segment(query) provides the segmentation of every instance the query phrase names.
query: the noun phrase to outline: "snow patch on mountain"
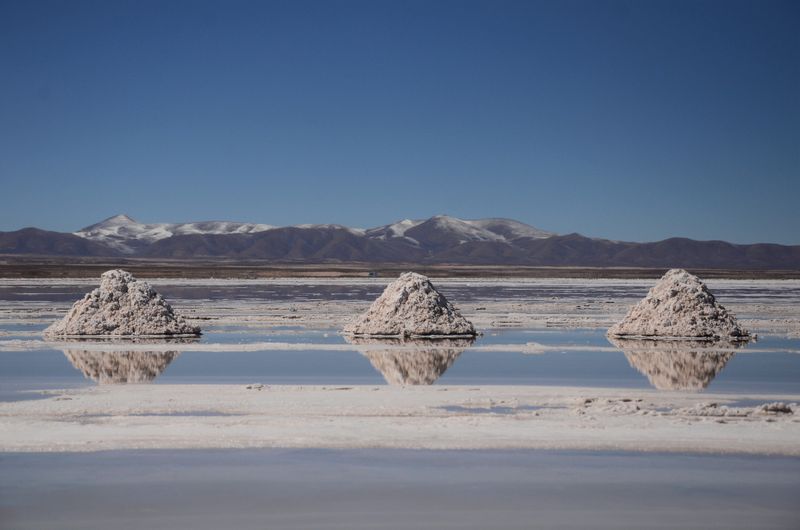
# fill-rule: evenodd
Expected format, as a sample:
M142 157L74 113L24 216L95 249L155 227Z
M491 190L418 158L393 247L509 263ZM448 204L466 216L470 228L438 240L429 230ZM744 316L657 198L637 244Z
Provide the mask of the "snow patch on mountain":
M401 238L418 247L420 243L415 239L405 235L406 231L417 226L426 220L417 220L405 219L394 223L366 230L365 235L372 239L384 240L397 238Z
M353 228L342 225L336 224L300 224L298 225L292 225L292 228L307 229L324 229L328 230L333 229L345 230L355 235L364 236L367 230L359 228Z
M473 241L503 241L504 237L494 232L475 226L472 222L442 215L440 216L435 216L430 220L437 229L444 231L459 237L461 243Z
M253 223L240 223L224 221L213 221L182 223L141 223L126 215L122 214L114 216L75 232L74 235L104 243L124 253L133 253L142 246L177 235L204 234L247 234L265 231L275 227L270 225Z
M542 230L515 220L500 218L492 218L472 220L465 220L444 215L440 215L427 219L406 219L387 225L367 230L366 235L371 238L378 239L404 238L418 245L417 240L407 235L408 231L424 223L430 223L436 230L448 233L458 238L462 243L474 241L509 241L513 239L524 237L537 239L550 237L557 234Z
M416 237L439 237L459 243L482 241L510 241L519 237L546 238L554 234L514 220L497 218L472 220L464 220L444 215L439 215L426 219L404 219L391 224L369 229L353 228L336 224L299 224L291 227L306 230L320 229L324 230L335 229L345 230L357 236L380 240L400 238L415 246L422 246L420 242L407 232L423 225L417 232L423 231L425 236L420 233ZM117 215L77 231L74 235L105 244L123 253L132 254L154 242L177 235L208 234L251 234L281 228L265 224L216 221L181 223L141 223L126 215Z
M543 230L537 228L515 220L502 218L489 218L485 219L471 220L464 221L474 227L500 235L506 240L510 240L523 237L538 239L548 238L557 235L556 233Z
M421 224L425 220L417 220L405 219L391 224L369 229L365 232L368 236L374 239L386 239L394 237L405 237L405 232L409 229Z

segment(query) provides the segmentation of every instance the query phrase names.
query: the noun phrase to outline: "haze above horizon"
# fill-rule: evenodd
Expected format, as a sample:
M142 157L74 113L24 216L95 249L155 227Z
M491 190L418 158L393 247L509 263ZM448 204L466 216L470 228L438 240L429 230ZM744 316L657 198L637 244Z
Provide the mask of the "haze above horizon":
M31 226L70 233L123 211L143 223L224 220L281 225L318 224L375 227L406 218L421 219L444 213L461 219L510 218L550 231L629 241L656 241L675 236L704 240L800 244L800 32L800 3L789 1L564 1L541 2L407 2L7 1L0 4L0 182L0 231Z

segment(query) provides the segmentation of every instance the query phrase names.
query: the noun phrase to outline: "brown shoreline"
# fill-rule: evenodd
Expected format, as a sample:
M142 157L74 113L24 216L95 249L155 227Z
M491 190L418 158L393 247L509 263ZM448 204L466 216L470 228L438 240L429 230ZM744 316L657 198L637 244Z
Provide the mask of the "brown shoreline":
M66 259L38 257L0 256L0 278L71 278L94 277L111 268L123 268L142 278L235 278L338 277L395 277L401 273L411 270L433 277L456 277L479 278L491 277L514 278L604 278L617 279L640 278L660 278L667 268L613 267L562 267L550 266L413 264L383 263L284 263L270 262L153 260L124 258ZM704 278L733 279L800 279L800 270L756 270L689 268L690 272Z

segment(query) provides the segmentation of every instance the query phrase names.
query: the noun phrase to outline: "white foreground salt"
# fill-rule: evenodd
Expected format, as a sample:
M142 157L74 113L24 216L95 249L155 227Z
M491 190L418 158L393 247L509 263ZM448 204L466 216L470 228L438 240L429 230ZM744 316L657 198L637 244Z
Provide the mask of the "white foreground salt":
M0 403L0 452L88 451L134 449L287 447L292 448L526 449L560 449L800 455L800 421L796 413L800 396L700 394L574 387L456 386L394 387L360 386L269 386L257 385L147 385L103 386L57 391L45 399ZM742 399L765 404L751 407L726 406Z
M799 455L800 427L795 408L724 408L742 399L751 403L800 402L800 396L697 393L558 387L340 387L169 385L156 384L88 388L54 392L46 399L0 403L0 451L92 451L105 449L279 447L526 448L620 449L647 451L728 452ZM348 344L247 341L247 334L289 324L302 329L336 329L370 306L365 300L327 300L317 285L382 287L387 280L270 280L268 284L304 288L305 298L285 300L209 300L204 297L177 299L176 307L192 319L214 327L237 326L244 343L79 343L35 340L24 331L6 331L8 339L0 340L0 351L79 348L83 352L125 351L196 352L210 351L353 350ZM633 301L644 295L651 281L589 280L484 280L444 279L435 283L446 290L482 289L489 294L458 306L479 329L523 329L606 328L622 317ZM708 282L714 290L725 289L725 302L749 329L778 336L799 336L800 281L715 281ZM90 284L93 280L0 280L0 285L20 293L20 300L9 300L0 311L0 323L9 326L20 324L46 325L69 305L29 296L46 286ZM550 351L618 351L611 346L542 344L531 342L524 344L478 344L472 350L535 353ZM159 286L258 286L263 280L155 280ZM649 375L683 373L689 365L641 364L633 362ZM797 352L782 345L754 344L736 356L768 351ZM496 300L495 287L516 293ZM387 343L382 349L399 351L402 347ZM102 367L104 363L92 361L84 367Z

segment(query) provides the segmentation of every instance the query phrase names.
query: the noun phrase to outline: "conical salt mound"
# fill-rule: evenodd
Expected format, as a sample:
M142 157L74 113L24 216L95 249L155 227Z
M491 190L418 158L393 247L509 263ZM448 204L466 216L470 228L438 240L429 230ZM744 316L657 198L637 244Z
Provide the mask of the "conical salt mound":
M108 352L65 349L64 354L74 367L79 370L87 377L102 385L111 384L147 383L157 378L179 354L173 351L161 352L140 351L122 352Z
M372 305L369 310L344 328L345 334L375 336L416 336L420 337L451 336L472 336L476 334L474 326L459 313L445 297L436 290L428 278L419 274L409 272L403 274L386 288L382 294Z
M649 292L646 297L633 307L622 321L608 329L608 336L623 338L628 337L642 337L654 339L673 339L688 338L692 339L740 341L750 339L749 333L740 326L733 315L718 303L702 281L697 277L681 269L672 269L667 272Z
M180 316L175 314L171 306L146 282L137 280L128 272L116 269L102 273L100 286L75 303L65 317L45 330L45 335L52 336L157 336L196 335L200 334L200 328L188 323Z
M693 391L700 391L708 387L711 382L723 369L735 354L734 350L741 346L742 342L726 343L722 349L718 344L707 341L658 341L638 339L619 339L609 338L610 342L622 350L630 365L648 378L651 385L660 390Z

